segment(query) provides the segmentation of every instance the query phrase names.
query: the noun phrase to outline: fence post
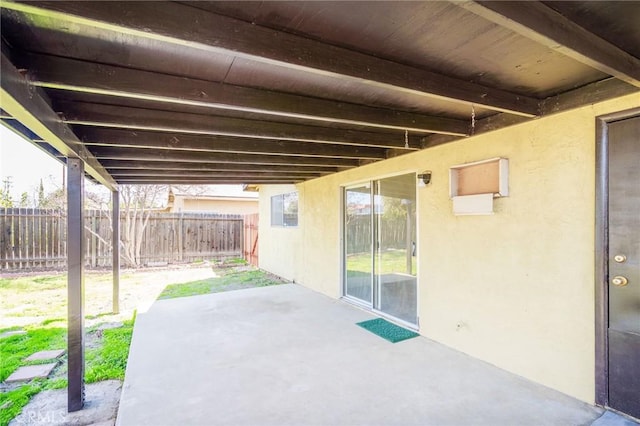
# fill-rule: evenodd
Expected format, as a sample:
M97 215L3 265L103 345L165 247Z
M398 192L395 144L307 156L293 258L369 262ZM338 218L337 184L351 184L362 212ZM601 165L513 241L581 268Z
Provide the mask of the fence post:
M241 253L243 259L247 260L245 250L247 230L247 221L248 215L243 215L242 226L242 231L240 241L241 241L241 245L240 249Z
M9 222L7 219L7 209L3 208L0 211L1 215L0 216L0 265L4 268L8 269L9 265L8 258L8 250L7 248L9 244L10 234L9 230L10 230Z
M183 260L183 214L181 211L178 220L178 247L179 253L178 258L181 263Z
M119 197L119 191L115 190L112 193L112 257L113 291L113 313L115 314L119 313L119 291L120 257L120 220Z
M92 210L90 214L91 226L92 231L90 236L91 248L91 265L94 269L97 265L97 237L96 239L97 227L96 212Z

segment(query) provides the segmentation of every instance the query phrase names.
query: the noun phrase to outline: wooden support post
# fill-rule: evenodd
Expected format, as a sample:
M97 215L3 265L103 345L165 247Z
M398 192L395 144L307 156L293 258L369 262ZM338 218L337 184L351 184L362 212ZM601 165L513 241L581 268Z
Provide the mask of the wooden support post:
M85 365L84 352L84 246L84 234L84 163L79 158L67 158L68 184L67 192L68 226L67 248L68 264L68 412L82 410L84 403L84 369Z
M119 314L119 299L120 249L120 219L119 196L119 191L112 191L112 252L113 260L112 258L113 278L113 314Z

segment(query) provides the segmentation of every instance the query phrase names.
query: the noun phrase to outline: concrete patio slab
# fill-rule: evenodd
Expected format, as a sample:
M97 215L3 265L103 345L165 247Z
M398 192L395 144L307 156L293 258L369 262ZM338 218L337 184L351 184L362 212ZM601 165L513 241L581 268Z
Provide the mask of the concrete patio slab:
M121 426L146 425L534 425L588 425L601 416L603 410L509 373L422 337L393 344L357 326L357 322L373 318L369 313L296 285L292 284L169 300L159 301L146 313L137 317L117 422Z
M44 378L48 377L52 370L57 366L57 362L55 363L51 363L27 366L20 367L9 376L5 381L7 383L29 381L36 378Z
M66 351L63 349L56 350L50 350L37 352L31 355L24 360L29 361L46 360L59 358L60 356L64 355Z
M636 426L639 424L634 421L619 414L610 411L606 411L600 418L593 422L591 426Z

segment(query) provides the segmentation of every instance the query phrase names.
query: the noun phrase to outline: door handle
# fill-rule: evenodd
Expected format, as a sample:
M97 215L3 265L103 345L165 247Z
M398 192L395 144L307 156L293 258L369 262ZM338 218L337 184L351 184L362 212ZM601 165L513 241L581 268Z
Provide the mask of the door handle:
M622 276L614 276L616 277L612 278L611 283L616 286L621 287L625 286L628 284L628 280L626 277Z

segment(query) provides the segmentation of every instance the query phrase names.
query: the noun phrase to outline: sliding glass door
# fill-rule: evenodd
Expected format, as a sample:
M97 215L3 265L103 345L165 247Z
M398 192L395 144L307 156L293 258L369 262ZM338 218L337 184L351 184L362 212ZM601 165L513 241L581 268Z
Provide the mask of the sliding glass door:
M375 181L375 199L376 207L374 216L376 225L375 236L377 240L374 260L375 270L376 298L374 307L382 312L412 324L417 324L417 311L416 306L417 300L416 257L416 228L415 224L416 216L416 179L414 173Z
M372 202L371 188L369 184L345 189L344 217L345 247L345 295L352 297L368 304L372 304L372 282L373 272L372 249L372 218L371 214Z
M345 254L345 295L366 303L376 310L411 324L417 324L416 233L416 179L414 173L373 181L369 184L345 189L345 224L344 228Z

